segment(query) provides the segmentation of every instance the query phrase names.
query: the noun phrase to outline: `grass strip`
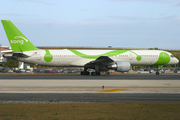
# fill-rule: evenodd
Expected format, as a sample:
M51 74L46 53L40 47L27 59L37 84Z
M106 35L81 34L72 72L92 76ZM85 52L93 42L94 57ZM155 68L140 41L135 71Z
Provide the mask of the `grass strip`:
M180 103L67 103L63 104L0 104L0 120L9 120L7 119L16 120L14 119L22 120L26 119L27 120L41 120L39 119L48 120L52 119L57 120L61 119L64 120L109 120L118 119L127 120L131 119L136 120L142 119L140 120L167 120L171 119L172 120L176 120L180 119Z

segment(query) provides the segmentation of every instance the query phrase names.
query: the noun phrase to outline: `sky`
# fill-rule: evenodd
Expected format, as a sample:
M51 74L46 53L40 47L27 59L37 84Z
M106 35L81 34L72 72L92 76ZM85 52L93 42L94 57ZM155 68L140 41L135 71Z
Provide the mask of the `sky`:
M180 0L0 0L0 20L11 20L30 41L36 46L67 46L100 47L106 47L110 46L114 47L145 48L152 48L157 47L161 49L180 49ZM0 43L4 46L10 46L8 41L2 24L0 24Z

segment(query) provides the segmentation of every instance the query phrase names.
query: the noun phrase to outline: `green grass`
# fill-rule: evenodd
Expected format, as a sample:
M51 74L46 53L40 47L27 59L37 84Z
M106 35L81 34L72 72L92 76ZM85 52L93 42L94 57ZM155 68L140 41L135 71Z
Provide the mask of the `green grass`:
M130 119L137 120L176 120L180 119L180 103L67 103L63 104L0 104L0 120L25 120L23 119L30 120L60 120L58 119L65 120L101 120L132 120Z

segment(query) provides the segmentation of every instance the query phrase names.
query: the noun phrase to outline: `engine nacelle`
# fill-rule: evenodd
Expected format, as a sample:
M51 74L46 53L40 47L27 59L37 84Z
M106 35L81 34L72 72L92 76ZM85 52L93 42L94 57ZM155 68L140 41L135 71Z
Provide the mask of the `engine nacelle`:
M131 66L129 62L123 61L117 61L119 62L114 62L116 63L110 66L107 66L108 69L110 69L120 72L126 72L130 70L130 66Z

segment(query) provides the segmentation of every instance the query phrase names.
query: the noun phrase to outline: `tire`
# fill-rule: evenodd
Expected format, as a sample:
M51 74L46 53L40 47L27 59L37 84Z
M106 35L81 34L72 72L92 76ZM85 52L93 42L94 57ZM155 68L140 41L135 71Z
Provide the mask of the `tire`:
M96 72L96 75L100 75L100 72Z
M91 73L82 71L81 74L82 75L89 75Z
M85 74L84 70L82 73L81 71L81 75L85 75Z
M91 72L91 75L96 75L96 73L95 72Z
M156 75L159 75L159 72L156 72Z

